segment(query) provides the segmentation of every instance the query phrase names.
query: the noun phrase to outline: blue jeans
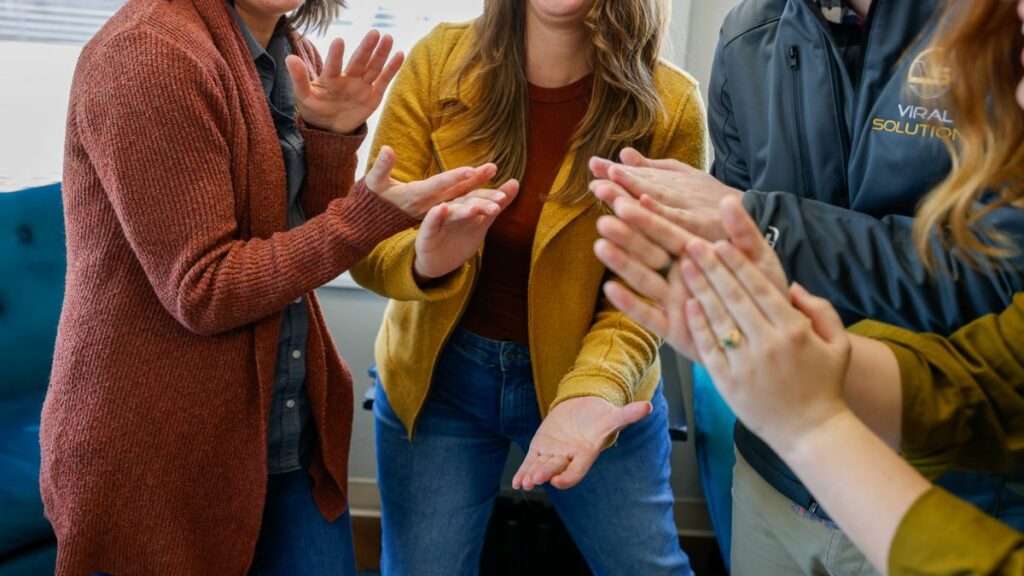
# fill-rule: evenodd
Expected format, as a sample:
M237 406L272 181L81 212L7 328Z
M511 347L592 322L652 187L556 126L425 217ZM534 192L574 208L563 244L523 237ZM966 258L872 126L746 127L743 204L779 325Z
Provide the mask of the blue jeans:
M429 396L420 415L412 442L388 403L384 389L377 383L375 411L379 484L382 503L383 540L382 573L386 576L456 576L477 574L486 530L512 441L526 451L541 421L527 346L497 342L457 330L441 356ZM595 575L643 574L647 576L692 574L686 555L680 549L673 514L673 497L669 482L670 439L668 435L667 406L659 388L654 400L654 412L646 419L623 431L616 445L603 452L583 482L566 492L545 486L549 498Z
M356 573L350 516L347 511L333 523L326 521L313 500L312 491L313 480L304 469L295 472L269 476L267 493L262 525L250 574L256 576L294 575L299 574L313 576L352 576Z

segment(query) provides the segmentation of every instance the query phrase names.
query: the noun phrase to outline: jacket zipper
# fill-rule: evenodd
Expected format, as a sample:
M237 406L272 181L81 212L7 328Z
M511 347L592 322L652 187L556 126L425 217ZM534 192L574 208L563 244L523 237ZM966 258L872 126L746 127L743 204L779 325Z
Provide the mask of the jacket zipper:
M809 155L805 130L803 91L800 75L801 67L799 46L793 45L786 48L786 54L789 68L792 72L795 90L795 115L797 127L797 132L796 136L798 141L799 163L803 185L803 197L809 197L813 193L807 168L807 161Z

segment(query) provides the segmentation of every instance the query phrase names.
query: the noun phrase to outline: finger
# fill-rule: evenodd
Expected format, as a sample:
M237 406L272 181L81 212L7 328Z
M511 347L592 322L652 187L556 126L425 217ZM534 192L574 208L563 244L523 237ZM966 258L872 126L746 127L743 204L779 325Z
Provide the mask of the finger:
M815 332L826 341L831 343L845 336L846 330L843 321L832 304L825 299L814 296L798 283L794 283L790 289L791 296L793 305L810 319Z
M601 201L610 206L619 198L633 198L629 191L617 184L608 180L594 180L589 184L589 188L594 195Z
M499 204L486 198L470 196L464 196L450 203L461 208L475 208L479 214L495 217L501 213L503 207Z
M650 211L637 202L631 199L618 199L613 206L614 213L633 229L641 232L649 239L669 253L678 256L686 253L687 246L696 238L689 231Z
M588 163L588 167L595 178L606 180L608 179L608 169L615 164L613 161L595 156L590 159Z
M479 168L464 167L451 170L435 175L419 183L424 196L431 197L437 202L447 201L464 195L475 189L479 188L493 177L495 169L493 165L486 165Z
M373 84L374 89L379 93L383 93L385 91L401 68L405 60L405 56L403 52L398 52L390 59L385 67Z
M327 56L324 62L322 77L327 78L337 77L341 75L345 49L345 44L343 38L336 38L330 45Z
M755 324L747 318L739 319L733 317L730 313L719 294L711 284L704 272L695 262L687 260L681 263L681 268L685 283L695 299L699 302L714 334L716 342L720 342L727 335L738 328L746 334L753 334ZM767 321L762 318L763 323L767 325Z
M688 326L696 348L700 356L701 362L712 376L716 386L729 388L731 382L731 367L727 356L719 346L719 341L711 327L710 322L698 300L692 299L686 302L685 308Z
M380 40L380 33L376 30L371 30L364 38L350 59L347 67L344 71L345 76L361 78L366 71L371 57Z
M604 293L611 304L645 328L663 338L668 337L669 325L665 312L642 300L626 287L618 282L609 282L604 285Z
M597 226L598 231L603 237L612 242L641 264L652 270L661 271L674 262L674 257L660 246L654 243L638 230L617 217L611 216L603 216L598 219Z
M393 38L389 35L384 35L378 43L369 60L365 71L361 76L364 82L368 84L373 84L380 75L387 62L394 44Z
M529 465L524 464L524 470L521 479L521 484L523 489L529 491L534 489L538 484L533 479L536 472L539 467L549 456L541 454L535 453L529 459Z
M367 173L364 180L367 186L374 192L379 194L385 191L391 185L391 173L396 162L396 155L392 148L388 146L383 146L379 152L371 168Z
M615 431L619 431L644 419L653 412L653 406L651 402L643 401L629 403L621 409L615 412L614 419L612 424Z
M608 175L610 180L621 186L633 196L638 198L645 194L647 194L664 203L675 205L664 201L668 195L665 191L660 190L660 186L652 182L647 178L640 176L639 169L620 165L614 165L608 168Z
M688 254L693 261L684 263L685 278L691 291L700 302L704 311L711 323L712 328L720 338L738 327L750 338L755 338L769 330L772 325L761 310L752 300L742 285L727 266L721 262L712 245L704 241L695 241L688 248ZM700 273L694 274L693 270L698 268Z
M562 490L566 490L575 486L582 481L596 460L600 452L596 450L589 450L584 453L575 454L564 472L561 473L552 478L550 482L553 487Z
M646 168L653 168L678 172L685 172L687 168L693 169L684 163L674 159L664 159L656 160L648 158L633 147L626 147L620 153L620 159L622 163L628 166Z
M425 181L431 194L443 196L442 200L450 200L465 195L474 190L482 187L493 178L496 173L496 166L492 164L487 164L477 168L462 168L436 175Z
M569 457L565 455L551 455L540 461L534 468L531 478L532 485L541 485L547 483L555 476L564 472L569 465L571 461Z
M642 296L652 300L663 308L669 296L668 284L664 277L642 264L637 260L624 252L619 247L612 243L602 239L595 242L594 251L599 260L607 266L609 270L621 278Z
M786 286L787 278L778 257L754 221L743 207L739 199L731 196L723 199L720 208L723 228L734 245L748 258L755 263L768 274L770 280L779 288Z
M512 481L512 485L515 490L523 489L523 483L528 469L530 469L536 456L531 447L530 451L527 455L515 474Z
M427 237L435 236L441 232L446 219L449 213L449 206L445 203L441 203L430 209L422 222L420 229L420 233Z
M691 213L686 210L670 207L645 194L640 197L639 201L641 206L649 210L655 214L693 234L699 227L699 222L691 216Z
M309 72L305 63L300 57L293 55L289 55L286 59L286 66L292 81L294 94L298 103L301 104L310 98L312 94L312 85L309 76Z
M736 296L735 301L729 296L725 296L726 303L734 315L752 313L749 307L756 307L776 326L781 326L791 321L794 316L799 313L794 310L787 294L783 295L767 276L734 246L725 242L715 244L714 253L725 266L718 266L714 274L707 274L720 294L731 293L736 290L734 279L742 286L744 294ZM725 274L723 269L727 269L732 274Z

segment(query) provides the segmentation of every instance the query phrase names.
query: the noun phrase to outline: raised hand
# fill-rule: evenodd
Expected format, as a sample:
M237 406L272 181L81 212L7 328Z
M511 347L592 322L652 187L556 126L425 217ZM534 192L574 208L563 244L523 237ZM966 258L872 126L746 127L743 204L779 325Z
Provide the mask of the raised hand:
M581 397L566 400L557 405L544 420L534 436L525 460L513 478L513 488L531 490L535 487L549 482L557 489L568 489L581 482L613 434L641 420L650 414L652 407L649 402L635 402L620 408L601 398L593 397Z
M419 279L427 281L442 277L459 268L480 249L489 229L501 212L510 205L518 193L519 185L517 181L510 180L496 190L478 190L451 202L438 205L429 212L423 222L416 237L414 271Z
M310 81L310 72L302 59L294 55L287 57L286 64L293 83L299 114L308 125L340 134L350 134L360 127L380 105L387 88L405 60L401 51L388 60L394 41L389 35L382 36L375 30L368 33L351 58L346 69L342 70L345 47L344 41L339 38L332 42L320 76L314 80Z
M702 360L726 401L742 421L785 458L800 439L812 434L836 416L850 411L843 398L843 387L851 356L851 343L837 312L827 301L812 296L797 284L786 294L781 294L766 275L730 244L713 245L697 240L688 247L689 260L681 265L682 273L693 298L687 302L686 312L694 342Z
M686 249L696 236L644 207L631 198L624 197L615 200L613 206L615 215L599 218L598 229L603 238L595 244L595 254L614 273L630 286L636 293L618 282L609 282L605 287L605 294L613 304L648 329L660 335L679 352L691 360L698 360L682 309L690 294L679 273L679 264L687 258ZM779 259L737 199L728 196L721 204L721 220L731 242L765 274L780 293L787 292L787 279Z
M398 207L411 217L420 220L424 218L429 210L440 204L466 195L492 179L497 171L493 163L474 168L463 167L442 173L422 181L403 183L393 178L391 174L397 160L395 153L390 147L385 146L381 150L371 169L367 174L364 181L370 190Z

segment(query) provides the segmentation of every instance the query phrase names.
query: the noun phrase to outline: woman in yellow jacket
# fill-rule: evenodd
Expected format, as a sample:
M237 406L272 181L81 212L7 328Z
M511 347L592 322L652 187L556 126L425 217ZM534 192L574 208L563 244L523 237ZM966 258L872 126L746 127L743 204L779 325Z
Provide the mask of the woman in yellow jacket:
M1024 574L1024 536L929 483L928 479L952 468L1003 473L1024 466L1024 294L1018 294L1006 312L978 319L948 338L918 334L867 320L847 332L832 306L795 285L787 290L781 265L749 216L734 199L722 202L722 221L732 241L711 246L627 199L614 203L621 220L601 224L615 240L597 245L603 261L654 302L644 303L619 285L605 287L612 301L664 336L682 352L705 363L729 404L751 429L763 437L807 484L824 507L882 573L906 575ZM930 262L936 236L965 258L1001 260L1002 265L1021 269L1020 240L985 233L1000 210L1024 209L1024 75L1023 0L1014 5L1001 0L951 2L933 45L943 50L955 81L946 103L957 119L962 140L955 152L957 168L920 208L916 234L922 257ZM661 266L670 253L680 257L667 279L659 278L650 268ZM977 211L983 197L990 208Z
M529 489L546 483L551 500L594 571L603 574L690 574L689 562L679 547L672 509L666 407L660 388L659 339L613 308L599 293L607 271L591 252L601 208L589 193L587 163L592 155L611 157L627 146L705 166L706 134L703 104L693 79L658 59L669 9L665 0L487 0L483 16L469 25L441 25L413 49L395 84L377 130L375 152L385 158L397 153L396 179L409 182L473 159L497 164L501 214L482 212L470 201L439 206L419 227L385 241L352 273L361 284L391 300L375 349L380 373L375 410L383 522L384 574L476 574L486 528L511 442L529 453L513 484Z

